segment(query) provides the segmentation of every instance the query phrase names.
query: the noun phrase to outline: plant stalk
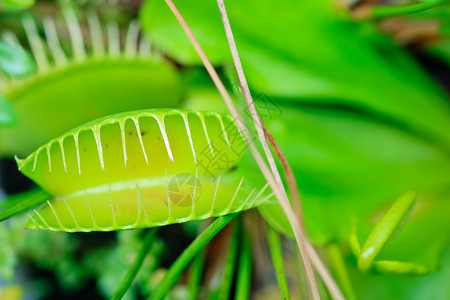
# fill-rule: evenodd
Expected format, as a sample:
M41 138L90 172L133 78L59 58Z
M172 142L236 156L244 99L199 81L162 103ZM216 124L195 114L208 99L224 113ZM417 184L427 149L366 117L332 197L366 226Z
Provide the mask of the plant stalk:
M199 253L214 236L230 222L235 218L237 214L232 214L220 217L219 217L200 234L183 252L171 266L161 282L154 291L150 297L151 300L163 300L167 295L170 289L178 280L185 269L197 253Z
M144 240L142 248L135 262L132 267L127 274L118 290L116 292L111 299L116 300L122 299L122 298L131 285L138 273L142 265L149 250L153 243L157 230L158 229L152 228L147 233Z

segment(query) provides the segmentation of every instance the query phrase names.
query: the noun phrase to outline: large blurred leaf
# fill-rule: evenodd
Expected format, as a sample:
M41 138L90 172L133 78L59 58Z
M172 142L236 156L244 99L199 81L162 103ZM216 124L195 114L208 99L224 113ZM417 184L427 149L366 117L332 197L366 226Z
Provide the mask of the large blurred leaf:
M445 99L445 94L398 48L385 38L379 36L371 23L358 24L350 21L334 12L328 3L313 1L263 1L249 0L241 1L231 0L226 3L230 21L248 80L253 89L292 101L334 104L348 106L380 116L412 132L441 145L448 152L450 148L450 135L446 128L450 128L450 108ZM183 31L163 0L154 0L146 2L141 15L141 21L148 36L162 49L181 63L199 65L199 60ZM217 5L214 1L199 0L195 1L175 1L178 7L214 64L220 64L231 59Z
M6 154L27 155L41 145L71 129L84 123L109 114L152 107L176 107L181 99L181 85L178 75L173 67L164 62L136 59L132 60L122 59L90 60L82 64L75 64L71 66L51 73L38 76L18 87L9 91L8 97L12 102L16 111L18 120L17 126L10 128L0 129L0 154Z

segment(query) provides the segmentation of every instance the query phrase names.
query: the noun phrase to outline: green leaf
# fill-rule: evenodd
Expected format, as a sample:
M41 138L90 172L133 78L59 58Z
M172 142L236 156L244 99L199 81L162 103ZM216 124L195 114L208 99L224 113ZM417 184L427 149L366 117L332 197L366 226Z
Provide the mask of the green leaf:
M388 246L380 252L376 259L378 261L398 261L406 263L410 263L416 266L422 266L422 273L426 269L427 272L438 269L440 265L440 258L442 254L449 245L450 227L450 222L446 216L450 208L450 194L445 189L439 193L433 194L421 194L415 205L415 209L400 233L395 238Z
M395 202L383 216L372 231L362 247L358 260L358 266L361 270L365 271L369 270L374 259L378 254L401 228L409 214L415 201L417 196L416 193L408 192L395 201Z
M9 100L0 94L0 126L3 125L13 125L16 121L16 117L13 106Z
M246 150L247 145L231 117L214 113L168 109L155 109L122 113L102 118L83 125L44 145L23 160L16 158L20 171L54 196L31 215L27 228L74 232L78 231L110 231L124 229L152 227L216 217L249 209L274 198L260 175L260 180L252 182L232 170ZM219 161L214 159L214 153L220 153L223 159Z
M0 154L15 155L27 155L46 142L84 123L106 115L125 111L155 107L177 107L181 98L182 91L181 84L177 73L173 67L164 62L136 59L131 60L123 59L112 60L108 59L99 60L93 59L80 64L75 64L48 74L44 74L34 77L25 84L8 91L7 96L12 102L18 118L18 124L13 127L0 129Z
M450 128L450 106L446 100L447 96L416 64L410 57L388 39L380 35L371 23L356 23L341 15L327 3L312 0L300 1L264 1L247 0L227 2L226 7L246 76L252 89L288 101L328 104L345 107L373 115L440 145L448 152L450 148L450 135L446 128ZM158 46L181 63L191 65L200 65L199 60L183 31L164 1L147 1L141 12L141 22L146 33ZM213 1L178 1L177 6L213 63L219 65L231 59L217 4Z
M35 72L35 64L33 58L22 48L18 46L14 46L9 44L5 42L0 41L0 71L11 77L22 77L26 76Z

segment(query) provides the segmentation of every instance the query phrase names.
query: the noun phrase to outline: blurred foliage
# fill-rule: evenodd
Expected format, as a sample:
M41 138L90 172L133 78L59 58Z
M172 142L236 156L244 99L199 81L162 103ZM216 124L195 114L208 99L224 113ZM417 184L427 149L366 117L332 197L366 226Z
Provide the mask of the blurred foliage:
M11 45L4 42L0 42L0 69L4 74L8 76L15 77L27 76L35 71L35 64L31 56L21 47L15 47Z
M353 18L358 9L372 5L374 1L363 1L347 10L330 1L283 1L232 0L225 2L246 75L261 114L289 160L299 183L308 231L316 246L339 244L357 299L449 299L450 263L449 241L450 231L450 107L448 94L406 50L421 51L450 65L450 3L418 13L386 19L357 21ZM70 37L58 6L41 0L30 12L35 16L39 37L46 38L41 15L49 12L56 17L59 38L70 64L38 70L18 84L0 88L0 125L12 123L15 109L19 123L14 129L0 129L0 150L3 155L26 154L42 143L88 120L114 112L148 107L182 107L200 110L226 111L219 95L202 67L199 59L178 23L162 0L145 1L140 17L144 33L157 51L151 59L139 57L128 60L123 56L111 57L111 50L96 58L93 43L85 36L86 58L74 64L75 50L70 48ZM142 243L139 232L118 232L103 245L93 247L84 245L87 236L24 230L19 219L0 226L0 278L10 281L24 261L55 273L60 285L69 291L79 289L94 277L102 297L111 297L132 264ZM377 259L410 262L426 266L435 271L424 276L402 276L360 272L347 242L355 226L359 240L363 242L394 200L408 190L418 191L419 197L401 232L380 253ZM193 1L175 1L211 60L225 79L231 60L216 1L199 0ZM112 20L119 20L123 50L125 32L138 9L134 0L129 5L79 1L70 4L78 18L84 35L89 30L84 13L91 8L103 8L100 17L103 25ZM158 266L158 258L167 246L161 240L148 256L134 286L126 295L126 299L137 299L138 294L148 296L161 280L166 268ZM0 43L0 68L8 77L16 74L7 66L13 53L22 72L32 69L25 52L14 52L4 43ZM25 14L6 10L0 13L0 29L12 29L24 47L29 47L19 20ZM272 226L289 235L289 230L280 208L273 204L260 209L263 214L270 217ZM172 291L173 299L183 299L188 291L182 283ZM31 291L49 292L51 288L42 283ZM247 157L240 166L246 171ZM107 30L100 35L108 40ZM69 2L61 0L60 5L67 6ZM250 178L255 170L247 170Z
M39 13L32 17L28 13L11 15L7 20L22 20L23 26L16 29L17 34L7 30L3 31L4 39L19 45L12 46L4 42L0 46L0 68L6 76L3 86L0 77L0 93L10 100L19 121L14 127L0 128L0 155L5 156L19 155L24 156L50 140L84 123L110 114L153 107L178 107L181 97L181 85L179 77L173 66L161 59L161 54L153 50L148 42L139 38L139 27L137 23L125 15L106 21L99 21L98 16L91 11L87 13L74 7L64 6L62 10L58 9L52 15L43 17ZM30 45L37 67L29 63L29 58L24 51L17 51L21 45ZM8 80L10 76L25 75L30 75L20 80ZM150 94L153 101L147 101ZM50 114L51 122L47 121Z

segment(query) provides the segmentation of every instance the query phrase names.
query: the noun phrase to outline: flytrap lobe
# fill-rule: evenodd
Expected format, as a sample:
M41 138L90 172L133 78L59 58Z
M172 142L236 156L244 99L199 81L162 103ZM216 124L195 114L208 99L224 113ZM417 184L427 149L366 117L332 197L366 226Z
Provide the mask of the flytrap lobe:
M44 145L25 159L16 159L20 170L53 196L31 215L27 227L61 231L106 231L157 226L215 217L245 210L274 201L272 192L264 181L250 181L240 174L237 164L246 150L246 142L230 116L215 113L166 109L156 109L117 114L86 124Z
M63 9L61 17L44 16L42 21L26 15L21 21L24 32L24 40L19 39L15 33L7 29L0 31L0 41L19 50L29 47L36 70L24 76L14 78L0 72L0 94L10 100L19 121L14 127L0 128L0 155L27 155L41 145L86 122L108 115L125 111L165 107L178 107L182 93L181 81L175 67L165 60L162 53L154 49L150 41L142 36L138 20L131 20L128 26L121 29L116 21L101 21L96 13L91 11L84 15L77 16L71 9Z

